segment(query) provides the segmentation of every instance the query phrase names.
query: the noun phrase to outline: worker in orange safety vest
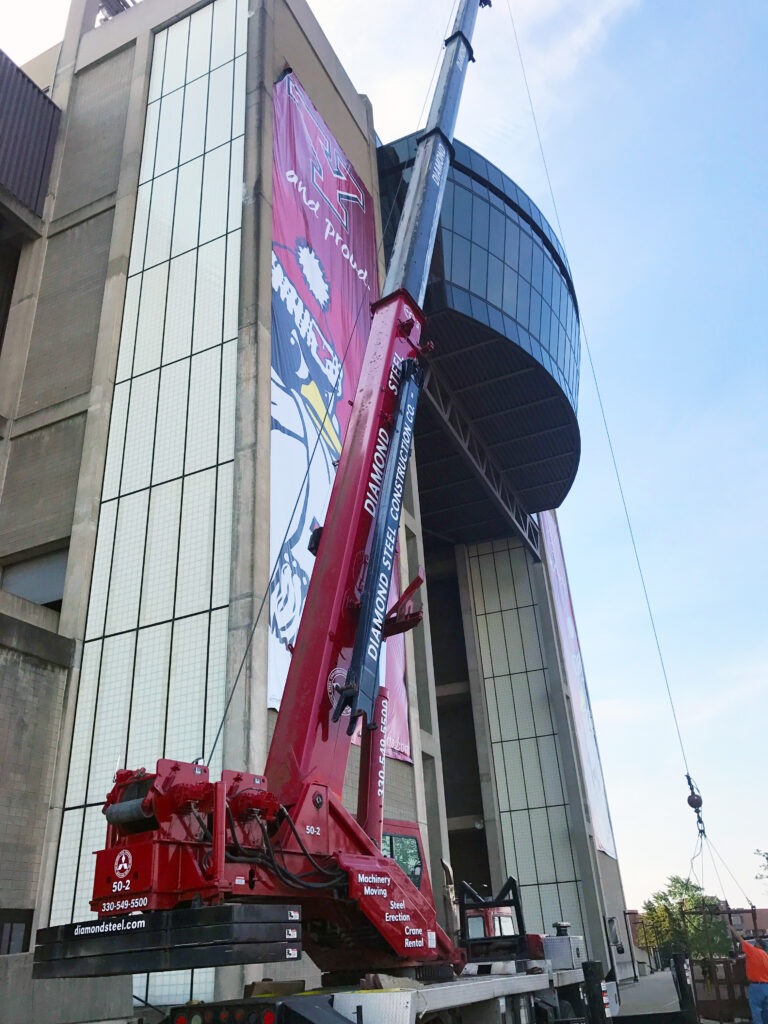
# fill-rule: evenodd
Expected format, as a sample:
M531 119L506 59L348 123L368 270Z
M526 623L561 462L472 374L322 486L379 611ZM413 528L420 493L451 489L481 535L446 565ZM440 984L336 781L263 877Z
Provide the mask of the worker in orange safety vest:
M740 944L742 950L746 957L746 973L749 984L748 995L753 1024L768 1024L768 953L758 946L745 940L742 934L729 925L729 931L736 942Z

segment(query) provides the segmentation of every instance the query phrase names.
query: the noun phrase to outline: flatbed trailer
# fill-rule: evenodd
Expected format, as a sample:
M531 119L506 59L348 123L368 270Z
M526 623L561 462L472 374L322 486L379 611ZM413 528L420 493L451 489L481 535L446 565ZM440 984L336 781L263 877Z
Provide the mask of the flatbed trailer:
M471 977L460 977L452 982L435 984L414 989L361 990L336 993L333 1008L351 1021L356 1021L357 1007L361 1007L363 1024L414 1024L428 1021L440 1013L440 1020L457 1020L464 1024L491 1024L502 1023L533 1024L533 997L556 993L560 987L578 985L583 982L583 972L579 970L534 974L495 974ZM443 1017L447 1010L452 1016Z
M526 973L512 964L494 964L494 974L457 977L452 981L427 985L378 976L371 981L383 987L323 989L283 997L269 992L248 999L207 1004L187 1004L173 1008L163 1024L230 1024L239 1020L245 1024L348 1024L503 1024L533 1024L538 1018L536 1002L546 1009L548 1019L563 1019L559 1000L567 1000L569 1024L586 1019L582 1015L585 1005L582 988L584 977L582 969L554 971L546 965L536 973ZM579 1014L573 1021L572 1012Z

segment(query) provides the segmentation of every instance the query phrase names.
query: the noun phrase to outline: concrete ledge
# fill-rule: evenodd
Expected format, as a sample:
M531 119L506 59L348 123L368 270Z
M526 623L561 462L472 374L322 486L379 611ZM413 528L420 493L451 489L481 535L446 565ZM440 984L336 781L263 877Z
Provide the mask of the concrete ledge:
M14 439L61 421L88 411L90 400L90 391L81 394L25 415L13 421L10 427L10 436ZM2 424L0 424L0 436L2 436Z
M1 592L3 597L0 606L0 645L38 658L45 661L65 667L71 667L75 648L75 641L59 635L51 630L18 618L6 613L6 598L12 605L14 596ZM17 598L24 606L31 603ZM39 609L44 612L51 609ZM51 612L58 619L56 612Z
M78 225L111 209L116 205L117 197L116 192L112 192L59 217L52 221L49 226L48 237L50 238L62 232Z
M0 212L3 216L12 226L18 234L29 240L33 240L42 236L44 229L44 220L31 211L6 188L0 184Z
M139 4L126 10L84 34L81 39L78 50L75 69L78 74L87 67L122 49L134 44L138 37L147 32L155 33L175 21L206 5L209 0L156 0L151 4L145 5Z
M0 956L0 990L3 994L2 1024L73 1024L77 1022L125 1021L133 1018L131 990L131 975L118 978L33 980L31 976L32 953Z
M53 633L58 633L59 621L59 613L51 609L12 594L0 588L0 613Z

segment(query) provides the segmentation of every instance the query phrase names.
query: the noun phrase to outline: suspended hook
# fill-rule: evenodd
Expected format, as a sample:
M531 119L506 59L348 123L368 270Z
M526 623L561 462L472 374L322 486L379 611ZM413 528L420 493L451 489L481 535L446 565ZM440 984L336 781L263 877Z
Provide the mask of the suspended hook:
M701 811L703 803L703 799L699 790L694 783L689 773L685 775L690 792L687 798L688 805L694 810L697 821L697 828L699 836L706 838L706 831Z

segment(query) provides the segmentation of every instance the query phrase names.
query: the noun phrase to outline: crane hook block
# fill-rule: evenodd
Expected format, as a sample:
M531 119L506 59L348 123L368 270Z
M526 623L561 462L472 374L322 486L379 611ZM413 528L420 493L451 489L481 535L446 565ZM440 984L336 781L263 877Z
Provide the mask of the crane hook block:
M700 794L693 791L687 798L687 802L689 806L695 810L699 810L702 806L703 800Z

